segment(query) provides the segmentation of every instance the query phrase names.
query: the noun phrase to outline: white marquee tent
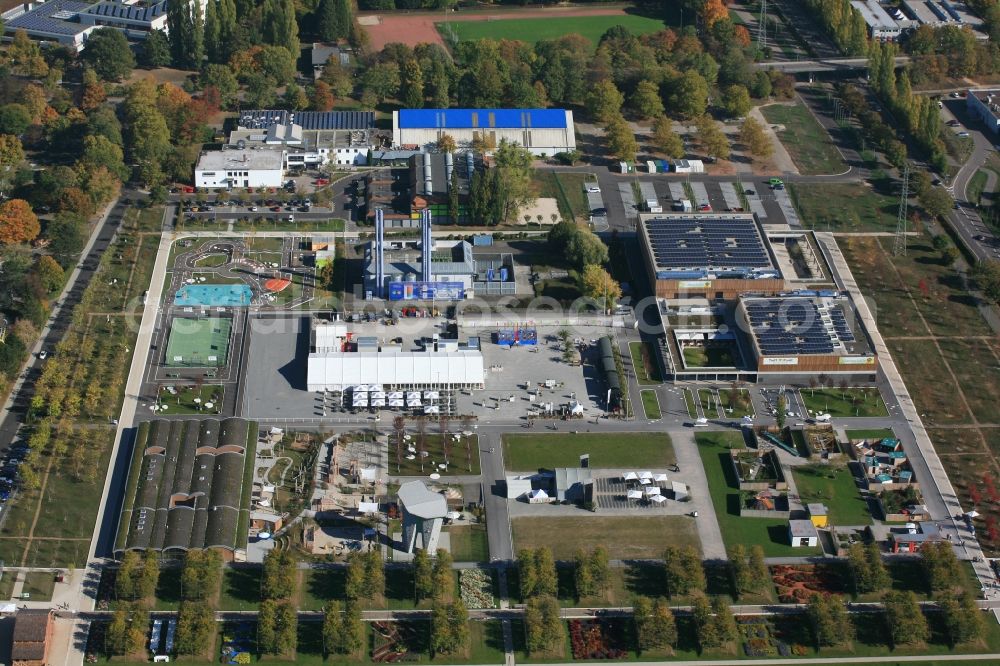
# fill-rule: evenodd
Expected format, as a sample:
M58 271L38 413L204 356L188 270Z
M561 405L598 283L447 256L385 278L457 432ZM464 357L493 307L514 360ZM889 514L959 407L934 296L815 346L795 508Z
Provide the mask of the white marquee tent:
M456 352L414 352L392 353L368 352L330 352L309 354L307 370L308 391L341 390L364 383L373 385L371 391L382 387L405 388L437 387L483 389L485 378L483 355L477 351L460 351Z

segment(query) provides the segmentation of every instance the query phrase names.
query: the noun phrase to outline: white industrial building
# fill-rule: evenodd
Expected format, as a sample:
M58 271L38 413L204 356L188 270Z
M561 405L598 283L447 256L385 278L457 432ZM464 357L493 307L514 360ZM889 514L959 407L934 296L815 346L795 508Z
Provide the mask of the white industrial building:
M880 41L896 41L902 33L902 28L876 0L852 0L850 5L861 14L865 21L868 28L869 35L872 39Z
M380 343L376 338L354 337L343 322L324 322L318 320L313 324L311 350L307 362L307 387L309 391L355 391L358 386L374 387L378 390L418 390L483 389L485 381L484 360L476 339L462 345L456 340L433 339L424 341L422 348L414 351L404 351L400 343Z
M576 146L572 111L561 109L404 109L393 112L393 146L399 148L411 146L423 149L433 149L443 135L450 135L460 149L468 149L476 139L489 138L498 146L502 140L518 144L536 155L548 155L575 150Z
M255 149L211 151L202 153L195 168L195 187L210 189L255 188L261 187L274 188L283 185L285 154L281 149Z
M1000 133L1000 89L971 89L967 91L966 100L968 112L980 120L994 133Z
M259 146L285 150L285 168L290 169L323 165L330 163L340 166L358 166L367 164L368 152L378 144L375 127L375 113L370 111L329 111L243 110L237 121L237 129L230 133L229 144L239 148Z

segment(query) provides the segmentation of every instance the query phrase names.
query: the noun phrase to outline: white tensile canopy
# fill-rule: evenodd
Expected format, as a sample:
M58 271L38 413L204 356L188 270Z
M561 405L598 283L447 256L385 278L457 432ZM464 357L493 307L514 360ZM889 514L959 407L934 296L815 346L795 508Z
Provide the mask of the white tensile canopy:
M664 473L658 473L653 477L654 482L660 483L661 482L667 482L668 478L666 474Z
M649 471L641 471L638 475L640 479L651 479L653 478L653 474Z
M657 486L649 486L644 489L646 497L648 497L661 495L661 489Z
M655 495L650 497L650 500L658 504L662 504L663 502L667 501L667 498L662 495Z
M627 493L627 499L640 499L643 497L643 493L638 490L629 490Z
M639 479L636 473L632 471L624 472L623 479L626 481L633 481Z

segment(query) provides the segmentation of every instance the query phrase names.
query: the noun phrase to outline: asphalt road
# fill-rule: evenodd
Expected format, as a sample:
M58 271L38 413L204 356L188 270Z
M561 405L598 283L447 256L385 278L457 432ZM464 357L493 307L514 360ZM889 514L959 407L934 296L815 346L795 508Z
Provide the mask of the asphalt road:
M992 137L983 124L967 113L965 99L943 98L944 106L941 113L942 120L946 122L953 119L957 120L962 124L954 128L947 127L943 131L957 132L967 130L974 145L973 150L968 160L963 164L947 189L959 206L950 212L948 219L955 232L978 261L989 258L1000 259L1000 240L989 227L984 224L977 211L976 202L969 200L967 190L970 182L979 169L985 164L995 150Z
M41 374L44 361L37 356L41 350L52 351L62 339L71 320L69 314L80 301L83 293L97 269L101 256L112 241L120 225L127 206L126 202L137 196L135 192L124 192L106 216L96 225L76 267L55 304L36 344L32 349L26 365L11 392L0 421L0 454L10 447L14 440L30 405L34 384Z

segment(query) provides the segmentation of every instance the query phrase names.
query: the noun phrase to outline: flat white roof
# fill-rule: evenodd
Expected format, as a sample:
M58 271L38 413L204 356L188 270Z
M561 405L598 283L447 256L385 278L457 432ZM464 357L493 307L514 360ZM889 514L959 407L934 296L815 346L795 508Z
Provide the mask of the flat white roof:
M201 171L270 170L279 171L283 169L283 152L279 150L265 149L250 149L246 150L229 150L205 152L200 156L196 170Z
M899 31L900 27L896 21L890 16L880 4L874 0L852 0L851 5L860 12L868 25L874 29L892 31Z
M403 386L408 385L483 385L485 380L484 360L480 351L433 352L418 352L383 353L379 352L327 352L310 354L308 359L307 382L312 391L324 386L337 387L366 384Z

